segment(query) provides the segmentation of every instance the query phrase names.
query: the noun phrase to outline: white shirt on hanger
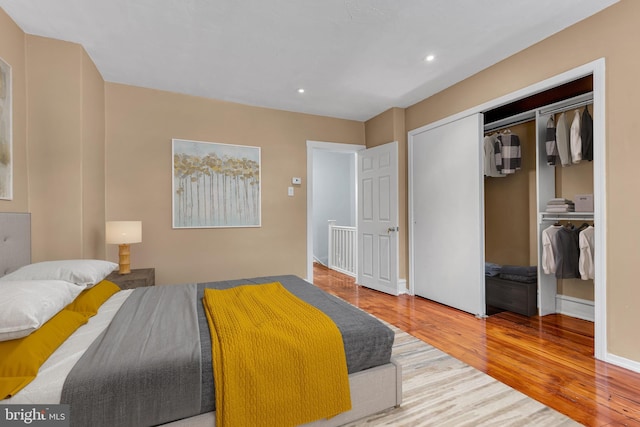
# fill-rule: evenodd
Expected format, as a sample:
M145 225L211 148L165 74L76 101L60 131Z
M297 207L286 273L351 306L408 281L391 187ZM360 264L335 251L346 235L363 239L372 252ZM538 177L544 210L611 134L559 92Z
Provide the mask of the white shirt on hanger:
M594 244L595 240L594 233L594 226L590 226L579 233L579 246L580 250L579 263L579 269L582 280L595 279L594 262Z
M556 141L558 152L562 166L569 166L571 163L570 134L570 129L567 123L565 112L562 112L558 118L556 122Z
M570 131L570 146L572 162L577 165L582 159L582 151L581 128L581 121L580 114L578 110L576 110L574 116L571 126Z
M556 265L552 242L555 237L556 233L563 227L560 226L553 225L543 230L542 235L542 264L543 270L545 274L555 274L556 270Z

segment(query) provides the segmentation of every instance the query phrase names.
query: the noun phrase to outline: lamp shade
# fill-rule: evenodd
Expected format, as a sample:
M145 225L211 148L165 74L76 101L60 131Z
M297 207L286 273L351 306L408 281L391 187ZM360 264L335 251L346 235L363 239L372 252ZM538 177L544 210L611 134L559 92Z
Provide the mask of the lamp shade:
M106 244L126 244L142 242L142 228L141 221L108 221L106 224Z

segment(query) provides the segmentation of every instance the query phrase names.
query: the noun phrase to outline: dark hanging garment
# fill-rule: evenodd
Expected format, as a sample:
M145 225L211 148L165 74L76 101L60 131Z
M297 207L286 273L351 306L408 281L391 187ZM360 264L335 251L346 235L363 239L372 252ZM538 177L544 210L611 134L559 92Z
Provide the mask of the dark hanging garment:
M560 163L558 151L556 141L556 127L553 114L547 121L546 132L546 136L545 145L547 157L547 165L554 166Z
M584 160L593 161L593 121L592 117L589 112L586 106L582 114L581 123L581 128L580 128L582 144L582 159Z
M580 253L579 242L579 231L574 227L569 228L563 227L555 234L555 238L552 244L556 243L553 248L556 262L556 278L562 279L577 278L581 277L579 269L579 257Z

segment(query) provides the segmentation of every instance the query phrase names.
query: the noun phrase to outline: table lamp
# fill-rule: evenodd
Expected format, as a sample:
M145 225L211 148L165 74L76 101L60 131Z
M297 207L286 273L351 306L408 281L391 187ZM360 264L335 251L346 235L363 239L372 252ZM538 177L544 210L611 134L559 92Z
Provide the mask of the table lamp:
M138 243L142 241L142 230L141 221L106 221L106 244L119 244L119 274L128 274L131 272L130 267L130 243Z

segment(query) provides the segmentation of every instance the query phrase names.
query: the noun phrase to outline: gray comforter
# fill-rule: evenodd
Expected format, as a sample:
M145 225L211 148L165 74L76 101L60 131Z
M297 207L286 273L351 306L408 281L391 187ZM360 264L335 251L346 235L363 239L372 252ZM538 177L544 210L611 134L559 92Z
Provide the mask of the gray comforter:
M125 302L107 329L94 342L72 370L65 382L61 402L71 404L71 424L75 426L138 426L155 425L215 410L215 395L211 355L211 337L201 301L205 288L225 289L243 284L257 284L277 281L298 297L323 311L336 323L342 335L349 374L389 362L394 335L392 331L375 318L295 276L275 276L231 281L136 289Z

